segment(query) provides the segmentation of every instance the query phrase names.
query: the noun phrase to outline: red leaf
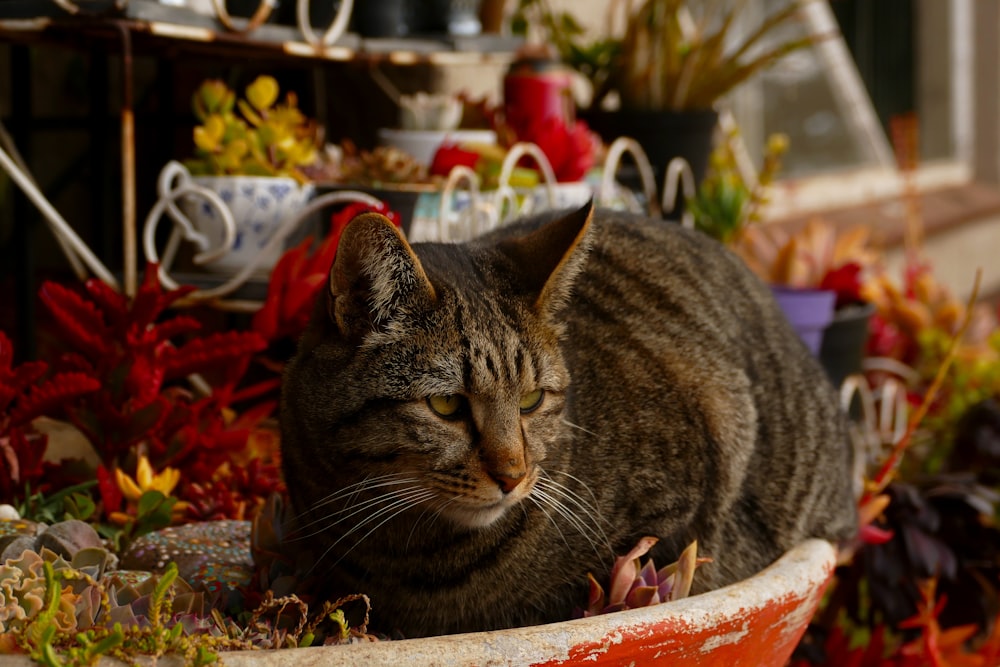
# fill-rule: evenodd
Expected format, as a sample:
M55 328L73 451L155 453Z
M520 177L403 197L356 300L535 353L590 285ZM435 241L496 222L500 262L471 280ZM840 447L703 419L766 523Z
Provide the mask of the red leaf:
M281 377L265 380L243 388L233 394L229 399L229 403L236 403L250 400L258 398L272 391L279 389L281 385Z
M876 545L880 544L884 544L890 541L894 535L893 531L879 528L870 524L860 528L859 533L859 538L863 543Z
M10 369L13 363L14 356L13 345L10 340L2 330L0 330L0 372Z
M195 289L193 286L183 286L177 289L165 292L159 282L154 265L147 265L144 281L139 287L129 309L129 321L131 325L143 328L153 323L169 306L182 297Z
M162 358L166 378L178 378L216 366L232 364L239 361L247 361L252 355L261 351L267 347L266 341L256 332L222 332L191 341L178 348L170 348L164 351Z
M6 411L17 396L25 391L48 371L48 366L43 362L27 362L10 371L0 373L0 414Z
M129 401L139 405L145 405L154 400L161 390L165 379L165 369L158 359L144 355L140 355L133 358L127 369L127 373L125 377L124 388Z
M103 316L113 329L122 330L128 321L128 302L125 296L100 280L91 278L85 282L85 288L93 303L103 312Z
M25 423L52 410L62 407L67 403L87 394L97 391L100 387L100 383L95 379L80 373L63 373L55 376L44 384L32 388L28 394L20 399L10 414L11 425L17 425Z
M121 491L117 485L113 475L103 464L97 467L96 475L98 484L98 488L104 507L105 516L111 512L120 510L124 499Z
M197 320L189 316L178 316L173 318L163 321L156 325L156 338L160 341L164 341L172 339L178 336L196 332L202 328L202 324Z
M263 336L267 341L276 340L279 336L281 314L284 312L283 304L288 285L293 282L293 276L297 273L312 242L312 238L308 237L300 244L284 253L273 270L269 283L266 297L262 306L254 316L252 322L252 328Z
M836 294L836 308L861 301L861 266L855 262L851 262L829 271L823 276L819 288L826 290L833 290Z
M39 296L55 319L61 330L64 340L78 350L88 355L103 356L107 354L110 332L101 314L93 304L74 292L54 282L48 281L42 285Z

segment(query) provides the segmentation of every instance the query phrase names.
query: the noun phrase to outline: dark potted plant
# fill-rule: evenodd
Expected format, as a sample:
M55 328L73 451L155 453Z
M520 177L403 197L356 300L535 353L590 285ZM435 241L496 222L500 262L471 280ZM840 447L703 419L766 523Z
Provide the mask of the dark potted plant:
M757 27L741 35L736 28L744 3L739 0L721 3L693 3L686 0L645 0L639 3L617 3L623 13L625 34L588 42L578 21L568 12L554 12L545 0L521 0L515 20L515 31L537 25L548 42L554 45L562 59L592 82L593 94L589 107L580 112L591 128L609 142L621 135L634 137L648 154L658 181L662 180L668 162L675 157L683 157L690 165L697 181L705 174L717 119L717 101L740 84L789 53L815 42L812 36L784 38L781 31L798 17L802 0L792 0L766 17ZM606 103L617 96L618 108L611 111ZM769 42L777 34L777 42Z

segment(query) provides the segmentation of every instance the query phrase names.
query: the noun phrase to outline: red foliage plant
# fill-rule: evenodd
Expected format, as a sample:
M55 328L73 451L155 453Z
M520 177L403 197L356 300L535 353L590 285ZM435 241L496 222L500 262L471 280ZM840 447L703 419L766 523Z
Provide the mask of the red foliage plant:
M202 324L191 316L170 314L166 311L194 288L187 287L166 291L158 283L156 266L150 265L135 297L130 299L98 280L86 281L82 293L51 281L41 287L41 299L57 326L57 340L65 348L53 365L92 389L75 404L65 406L65 415L86 437L103 463L97 472L98 488L107 512L118 509L122 498L116 493L109 469L134 466L139 453L147 456L156 471L169 466L181 470L185 483L211 483L222 466L245 447L252 428L272 413L275 401L258 399L277 384L275 380L253 386L239 386L253 358L267 347L267 342L256 332L226 331L199 335ZM209 373L214 381L207 395L198 395L183 382L189 375ZM230 407L241 402L252 403L239 417ZM271 491L281 486L276 480Z
M13 346L9 338L0 330L0 502L11 503L23 498L29 487L36 491L46 491L46 482L52 479L45 473L50 466L44 460L48 437L32 429L31 420L97 391L100 383L85 374L72 372L49 375L49 365L41 361L26 362L15 367Z

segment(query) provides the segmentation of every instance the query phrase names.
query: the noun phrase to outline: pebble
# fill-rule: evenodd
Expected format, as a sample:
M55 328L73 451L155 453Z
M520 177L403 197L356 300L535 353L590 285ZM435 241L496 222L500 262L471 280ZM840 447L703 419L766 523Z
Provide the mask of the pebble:
M247 521L224 520L220 521L194 523L171 527L142 536L135 540L122 558L121 567L128 570L138 570L159 573L164 571L171 561L177 564L179 576L189 583L195 590L203 590L210 594L224 594L249 583L253 572L253 564L250 548L251 523Z
M103 542L91 524L74 519L59 522L51 525L36 538L36 551L47 548L60 555L68 561L72 560L74 554L86 548L103 548Z
M26 550L35 550L36 536L45 529L45 525L22 519L12 519L10 520L0 520L0 563L12 558L18 558Z

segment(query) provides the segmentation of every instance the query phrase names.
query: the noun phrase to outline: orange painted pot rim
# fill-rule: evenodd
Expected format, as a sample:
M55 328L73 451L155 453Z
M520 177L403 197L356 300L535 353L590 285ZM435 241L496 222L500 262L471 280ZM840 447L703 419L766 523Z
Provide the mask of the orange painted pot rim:
M556 623L497 631L341 646L225 653L220 656L227 667L311 667L345 665L467 666L508 665L643 665L662 660L675 667L689 665L729 667L740 665L784 665L812 618L836 564L836 549L828 542L816 539L798 545L757 575L727 587L666 604Z

